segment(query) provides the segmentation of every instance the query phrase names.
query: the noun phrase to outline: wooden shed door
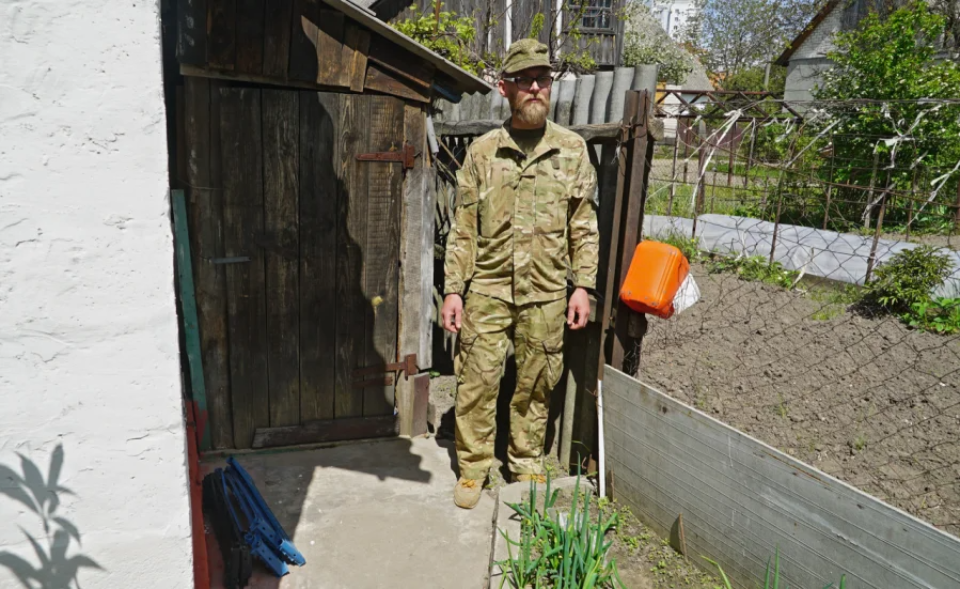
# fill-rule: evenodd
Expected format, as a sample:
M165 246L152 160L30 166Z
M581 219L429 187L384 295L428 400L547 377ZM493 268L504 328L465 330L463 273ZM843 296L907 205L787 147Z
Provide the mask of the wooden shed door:
M211 145L191 145L191 131L186 131L188 157L197 159L196 149L209 153L209 182L223 190L189 189L201 327L212 440L216 447L250 448L256 428L296 425L318 420L394 415L394 387L382 383L357 389L355 370L397 361L399 223L403 171L400 163L357 161L356 154L401 148L404 135L404 108L401 100L385 96L328 94L304 91L225 87L188 80L186 125L191 125L191 101L202 114L202 88L207 87Z

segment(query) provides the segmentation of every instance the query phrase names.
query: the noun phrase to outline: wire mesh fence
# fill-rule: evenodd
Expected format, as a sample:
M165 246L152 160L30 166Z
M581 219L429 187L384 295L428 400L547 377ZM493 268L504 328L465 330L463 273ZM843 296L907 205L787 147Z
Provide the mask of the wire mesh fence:
M954 314L943 329L921 322L915 312L882 312L863 303L863 288L896 253L923 243L943 248L955 277L960 276L960 191L960 156L951 145L931 145L924 122L957 109L956 103L876 102L792 105L803 117L779 109L781 102L765 97L738 96L739 104L722 103L712 116L683 103L659 113L675 131L676 142L658 147L646 202L647 236L673 240L691 252L702 250L692 268L701 291L701 303L669 320L652 319L644 342L641 376L645 381L774 446L955 535L960 535L960 330L960 290L949 279L930 299ZM744 116L745 102L767 109L764 115Z

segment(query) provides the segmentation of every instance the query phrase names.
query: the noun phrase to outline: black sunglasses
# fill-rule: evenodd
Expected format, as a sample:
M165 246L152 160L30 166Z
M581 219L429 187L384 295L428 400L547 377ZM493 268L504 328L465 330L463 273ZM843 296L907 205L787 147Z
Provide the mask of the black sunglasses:
M553 78L549 75L537 77L536 78L527 76L503 77L504 80L516 83L521 90L529 90L532 86L533 82L536 81L539 88L543 89L551 86L553 82Z

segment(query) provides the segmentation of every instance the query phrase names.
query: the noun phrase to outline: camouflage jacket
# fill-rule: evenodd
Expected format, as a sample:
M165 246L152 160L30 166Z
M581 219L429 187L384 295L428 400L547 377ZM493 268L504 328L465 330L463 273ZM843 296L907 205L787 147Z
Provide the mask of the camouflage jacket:
M472 291L519 305L556 300L565 296L567 274L571 269L574 286L595 288L599 243L596 213L596 172L590 161L585 141L580 136L549 121L543 137L533 153L526 157L507 131L508 122L503 126L473 141L458 174L458 202L452 227L447 239L445 265L445 294L464 294L467 284Z

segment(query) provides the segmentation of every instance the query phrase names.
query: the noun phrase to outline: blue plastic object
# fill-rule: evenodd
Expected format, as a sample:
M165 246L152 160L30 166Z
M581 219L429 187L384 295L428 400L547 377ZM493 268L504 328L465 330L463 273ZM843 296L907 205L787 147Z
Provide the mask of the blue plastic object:
M289 571L286 563L303 566L305 559L280 524L257 489L248 473L233 458L229 457L225 470L217 469L215 474L220 475L225 496L232 495L235 499L236 507L233 501L228 502L231 516L239 530L243 531L244 542L250 547L251 554L260 559L272 573L279 577L286 575ZM247 526L242 526L236 510L237 506L242 514Z

